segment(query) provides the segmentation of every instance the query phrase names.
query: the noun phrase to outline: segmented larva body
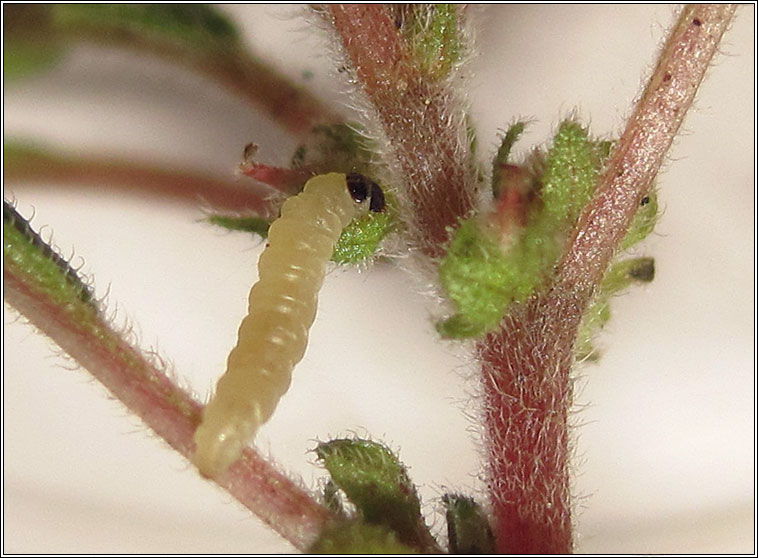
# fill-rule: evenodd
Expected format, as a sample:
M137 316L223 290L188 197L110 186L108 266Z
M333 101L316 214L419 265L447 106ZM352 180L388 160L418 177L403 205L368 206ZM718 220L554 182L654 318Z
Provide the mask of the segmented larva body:
M269 228L267 246L258 262L259 280L250 291L248 313L240 325L237 344L228 357L226 373L219 380L215 394L203 412L201 423L194 436L196 447L194 462L204 476L214 477L224 472L241 454L260 426L270 418L278 402L290 386L292 370L304 355L309 329L315 318L318 292L323 282L327 264L343 229L370 201L371 210L377 211L379 197L383 208L383 196L377 185L354 172L348 175L334 173L313 177L300 194L287 200L281 207L281 216Z

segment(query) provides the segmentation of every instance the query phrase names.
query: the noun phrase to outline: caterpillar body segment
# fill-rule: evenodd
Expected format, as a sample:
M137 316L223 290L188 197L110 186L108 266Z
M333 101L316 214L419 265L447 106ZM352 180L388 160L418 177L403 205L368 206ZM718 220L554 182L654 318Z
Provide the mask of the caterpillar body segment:
M239 327L237 344L228 357L226 371L218 382L215 394L203 411L201 423L194 435L196 447L194 462L204 476L213 477L220 475L239 457L260 426L270 418L279 400L289 388L293 368L305 354L309 329L315 319L318 292L322 284L328 262L342 231L349 222L368 206L373 211L384 210L383 194L378 186L361 175L332 173L315 177L309 180L300 194L287 200L281 207L281 216L271 226L268 233L268 244L259 260L259 280L250 290L247 315Z

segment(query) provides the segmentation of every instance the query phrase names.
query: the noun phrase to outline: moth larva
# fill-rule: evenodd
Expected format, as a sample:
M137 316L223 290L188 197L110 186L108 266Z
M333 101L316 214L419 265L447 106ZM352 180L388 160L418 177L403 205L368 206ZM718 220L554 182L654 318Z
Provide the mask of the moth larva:
M379 186L358 173L342 174L332 173L311 178L300 194L289 199L282 205L280 217L268 229L268 244L258 262L259 279L249 293L248 313L239 327L237 344L228 357L226 371L218 382L215 394L203 411L201 423L194 435L196 446L194 461L202 474L214 478L222 473L236 460L261 425L270 418L279 400L290 386L292 369L302 358L306 348L308 331L315 317L318 292L322 284L328 262L343 229L368 204L371 211L383 211L385 198Z

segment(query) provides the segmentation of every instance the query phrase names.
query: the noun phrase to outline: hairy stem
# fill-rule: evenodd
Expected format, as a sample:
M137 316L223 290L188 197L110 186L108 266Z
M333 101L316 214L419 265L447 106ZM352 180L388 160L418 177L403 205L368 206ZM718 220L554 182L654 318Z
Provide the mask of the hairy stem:
M270 66L246 53L240 53L221 64L210 62L198 65L199 69L216 78L230 89L235 91L255 105L265 110L268 115L291 132L299 136L307 135L316 124L344 122L344 118L333 112L303 88L294 85Z
M211 57L175 48L169 44L139 40L135 41L132 37L107 33L90 33L82 38L108 46L117 46L134 50L139 50L160 56L205 74L214 79L255 106L264 110L271 118L296 135L304 135L310 132L314 125L321 123L342 122L344 119L333 112L305 89L295 85L272 67L248 51L240 49L231 50Z
M189 394L178 387L166 372L151 362L137 349L128 343L106 323L102 316L91 303L81 300L57 301L45 293L44 287L38 284L34 275L28 273L11 253L4 256L4 299L86 369L148 426L178 452L188 458L194 449L192 435L200 420L201 407ZM244 451L242 460L216 481L222 487L297 548L304 550L315 540L328 516L328 511L286 475L276 469L252 449Z
M42 182L71 184L78 188L97 186L98 190L124 188L133 194L138 193L159 199L178 200L195 207L202 203L219 210L249 211L264 215L272 213L269 190L249 184L248 180L239 183L200 176L195 174L153 166L142 165L120 160L72 157L44 150L14 144L9 148L6 144L3 177L7 182Z
M463 108L456 105L456 98L448 80L433 80L414 63L396 27L395 21L387 6L375 4L333 4L329 8L333 24L363 90L371 104L388 142L389 156L396 164L396 183L402 186L408 197L411 239L427 256L440 257L448 237L448 227L457 227L459 218L469 214L474 206L476 185L469 167L469 153Z
M3 8L5 19L4 31L13 39L33 44L45 44L51 47L78 42L85 42L158 56L209 76L266 113L271 118L296 135L305 135L318 123L343 122L343 119L305 89L293 83L273 67L262 60L237 38L237 32L221 13L216 14L212 29L209 23L192 23L194 9L190 6L174 8L173 18L186 24L182 32L173 28L180 24L164 21L171 16L166 9L151 10L148 5L136 16L134 8L127 9L128 14L120 14L118 9L105 13L100 9L73 8L22 4ZM228 28L221 32L221 24ZM207 12L216 12L211 6Z
M689 5L682 10L668 37L652 75L600 179L593 198L581 216L551 286L505 318L499 331L488 336L478 347L483 373L489 448L489 483L499 553L568 553L572 548L568 463L568 414L572 399L571 378L572 348L581 318L633 216L658 171L691 103L736 8L729 5Z
M235 50L213 57L196 55L164 44L129 40L118 42L119 35L103 35L94 33L82 38L108 46L115 46L144 51L183 65L207 75L220 83L258 108L263 109L268 116L295 135L306 135L318 123L342 122L344 119L334 113L304 88L296 86L271 66L250 53L239 50Z
M215 57L201 56L192 56L164 45L144 42L126 42L115 45L133 50L142 50L181 64L207 75L264 112L275 121L297 136L306 136L316 124L343 122L344 118L334 113L305 89L295 85L269 65L248 52L236 50ZM88 39L107 45L114 44L112 36L91 35Z
M604 273L610 260L638 207L641 199L648 191L659 170L665 156L682 123L734 13L736 5L688 5L683 9L671 31L654 70L598 183L595 196L581 217L559 270L559 281L588 297Z
M498 331L487 336L478 346L478 355L482 368L485 399L484 403L489 455L489 487L494 515L494 528L498 553L569 553L572 547L568 468L568 409L572 400L569 375L571 360L571 331L577 328L565 320L579 314L568 298L548 295L510 313Z

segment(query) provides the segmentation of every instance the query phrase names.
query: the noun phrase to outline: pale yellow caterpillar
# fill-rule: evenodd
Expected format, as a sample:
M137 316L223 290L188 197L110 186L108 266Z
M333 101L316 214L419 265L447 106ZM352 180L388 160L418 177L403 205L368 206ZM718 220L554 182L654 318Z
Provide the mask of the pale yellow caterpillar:
M323 281L327 265L343 228L368 205L371 211L383 211L384 195L375 183L357 173L343 174L332 173L311 178L300 194L287 200L282 206L280 216L269 228L267 246L258 262L259 279L249 293L248 313L239 327L237 344L228 357L226 371L218 382L214 396L203 411L201 423L194 435L195 447L194 462L204 476L213 477L220 475L236 460L262 424L270 418L278 402L290 386L292 370L304 355L309 329L315 318L318 292Z

